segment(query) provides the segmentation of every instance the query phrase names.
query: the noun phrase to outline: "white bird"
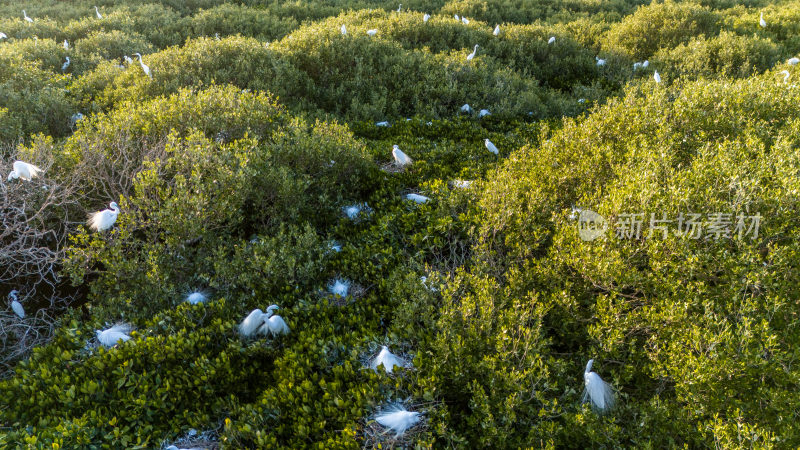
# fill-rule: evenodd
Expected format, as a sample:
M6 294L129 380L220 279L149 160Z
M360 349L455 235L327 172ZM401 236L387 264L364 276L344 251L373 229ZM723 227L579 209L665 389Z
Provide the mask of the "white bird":
M488 115L492 114L486 109L481 109L479 112L479 117L481 118L487 115Z
M15 161L12 166L13 170L9 174L7 180L8 181L19 178L29 181L33 178L37 176L44 171L37 166L21 161Z
M246 318L241 322L238 328L240 334L245 337L249 337L253 335L259 328L263 324L264 320L264 315L263 311L257 308L250 312Z
M94 230L100 232L110 229L116 221L120 210L116 202L111 202L108 209L91 214L88 223L89 227Z
M477 51L478 46L477 43L474 47L473 52L468 55L466 59L468 61L472 60L475 56Z
M783 70L783 71L779 73L784 74L783 82L786 83L787 83L789 78L790 78L790 72L787 70Z
M291 331L288 326L281 316L273 315L273 310L280 308L276 305L272 305L267 308L267 312L263 316L263 325L259 328L258 333L266 335L277 336L283 334L287 334Z
M346 35L347 33L346 26L343 24L340 29L340 31L342 35Z
M649 60L645 60L642 64L642 68L647 68L649 65Z
M467 25L471 22L468 19L462 16L461 19L462 23L466 25Z
M331 294L340 296L341 297L346 297L348 293L350 285L350 281L339 279L335 279L328 284L328 290Z
M500 28L497 24L493 31L493 35L496 36L498 36L500 32Z
M383 121L379 122L376 122L376 126L381 127L387 127L389 126L389 122L387 121Z
M402 167L409 165L413 162L412 159L401 150L399 149L398 145L393 145L392 155L394 159L396 164Z
M382 348L378 355L370 361L370 368L376 372L378 371L378 366L383 366L385 371L390 374L392 373L395 366L400 367L406 367L406 362L401 358L391 353L387 346L382 346Z
M761 12L760 16L759 25L763 28L765 28L767 25L766 21L765 21L763 16L763 12Z
M85 117L84 116L81 112L77 112L71 116L70 121L70 125L73 127L81 120Z
M401 12L402 4L399 4L399 6L396 12Z
M456 21L460 21L460 17L456 14L454 14L454 17Z
M796 65L800 62L800 58L794 57L793 57L786 61L790 65Z
M555 36L551 36L548 41L548 44L552 44L555 43L556 39Z
M472 181L466 180L454 180L453 182L453 186L457 188L465 189L470 187L472 183Z
M655 71L653 77L656 83L661 83L661 77L657 71Z
M633 70L635 71L643 66L641 62L635 62L633 65Z
M469 104L465 104L460 108L461 112L470 113L472 110Z
M487 138L484 142L485 142L485 147L492 153L499 156L499 152L496 146Z
M68 40L65 39L63 43L63 48L67 50L69 49L69 45Z
M345 216L352 220L354 220L358 217L362 210L361 206L356 204L357 205L352 205L343 207L343 212Z
M199 291L195 291L190 293L186 296L185 301L186 301L192 304L196 304L204 302L208 299L208 295L206 293Z
M431 16L427 13L425 13L423 17L423 22L425 22L425 23L429 20Z
M143 63L142 56L140 53L136 53L133 55L138 56L141 67L145 74L150 78L152 78L151 72L149 67Z
M606 411L614 406L615 401L613 391L610 385L603 380L597 373L591 371L593 359L590 359L587 365L584 373L585 387L582 402L591 402L592 407L602 412Z
M413 194L408 194L405 196L407 200L411 200L417 203L422 204L420 203L425 203L430 200L428 197L419 194L415 194L411 193Z
M70 63L70 58L68 57L64 57L66 58L66 62L62 65L62 72L66 70L69 67Z
M6 33L0 32L0 39L6 39L7 37Z
M417 424L420 420L420 413L408 411L401 405L397 404L390 407L385 411L376 416L376 421L381 425L390 429L396 433L395 438L400 437L403 433Z
M375 36L377 33L377 29L371 29L367 31L366 34L370 36Z
M105 347L111 347L117 344L120 340L124 342L130 340L131 338L129 334L133 328L129 324L119 323L105 330L96 330L96 336L101 345Z
M25 10L22 10L24 18L24 20L30 23L34 22L32 21L34 20L29 17L28 17Z
M17 290L13 290L7 295L12 299L11 306L14 313L20 318L24 318L25 316L24 308L18 300L17 296L18 292Z
M102 19L103 17L99 11L98 7L96 5L95 8L96 12L96 16L98 19Z
M597 66L603 66L606 64L606 60L604 59L600 59L600 58L596 56L596 62Z

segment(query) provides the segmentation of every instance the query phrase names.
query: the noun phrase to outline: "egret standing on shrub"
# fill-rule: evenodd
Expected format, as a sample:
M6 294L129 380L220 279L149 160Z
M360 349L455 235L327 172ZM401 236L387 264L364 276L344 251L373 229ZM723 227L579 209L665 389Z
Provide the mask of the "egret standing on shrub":
M91 214L88 223L89 227L94 230L100 232L106 231L112 227L116 221L120 210L116 202L111 202L108 209Z
M343 25L341 25L340 31L342 35L346 35L347 33L346 27L343 23Z
M658 72L659 71L655 71L653 77L656 83L661 83L661 78Z
M103 17L99 11L98 7L96 6L94 6L96 13L97 20L98 19L102 19Z
M430 200L428 197L419 194L415 194L411 193L413 194L407 194L405 198L409 200L413 201L419 204L424 203L425 203Z
M423 17L423 22L425 22L425 23L429 20L431 16L427 13L425 13Z
M605 412L612 408L615 402L613 391L610 385L603 380L596 372L591 371L594 359L590 359L587 364L584 374L585 387L582 402L591 402L592 407L600 412Z
M192 304L196 304L204 302L208 299L208 295L201 291L196 291L189 293L184 300Z
M494 36L498 36L500 32L500 29L499 24L494 28L493 33Z
M499 155L499 151L495 145L487 138L484 142L485 142L485 147L492 153L496 155Z
M64 58L66 59L66 60L64 64L63 64L61 69L63 73L69 66L70 64L70 59L68 56Z
M796 65L800 62L800 58L794 57L793 57L786 61L790 65Z
M69 48L69 44L67 39L65 39L63 43L63 48L66 50L70 49Z
M556 40L555 36L551 36L548 41L548 44L554 44Z
M600 58L596 56L596 65L599 66L603 66L606 64L606 60L604 59L600 59Z
M263 323L263 311L257 308L255 309L243 320L239 326L239 331L241 335L245 337L249 337L253 335Z
M6 33L0 32L0 39L6 39L7 37Z
M21 161L15 161L12 166L13 170L9 174L7 180L8 181L19 178L23 180L29 181L33 178L37 176L44 171L37 166Z
M366 34L370 36L375 36L377 33L377 29L371 29L367 31Z
M401 167L404 167L412 163L412 159L401 150L400 150L398 145L393 145L392 155L395 161L395 163Z
M120 340L124 342L131 339L129 334L133 328L128 324L120 323L122 324L116 324L105 330L96 330L96 336L101 345L108 348L117 344Z
M140 53L136 53L133 55L138 56L140 64L141 65L142 69L147 76L152 79L152 77L151 72L149 67L143 63L142 56Z
M763 12L761 12L760 16L759 25L763 28L765 28L767 25L766 21L765 21L763 16Z
M398 438L408 430L420 421L420 413L406 410L402 405L398 404L389 407L383 412L376 416L376 420L379 424L392 430L396 433L394 438Z
M23 307L19 301L17 296L18 292L17 290L12 290L7 296L12 299L11 304L11 308L16 315L21 319L25 317L25 313Z
M263 324L257 331L261 334L275 336L283 334L287 334L291 331L288 326L281 316L277 315L273 315L273 311L280 308L276 305L270 305L262 316Z
M399 13L400 11L401 13L402 4L399 4L398 9L395 11Z
M370 361L370 368L376 372L378 371L378 366L383 366L385 371L390 374L392 373L395 366L400 367L406 367L406 363L405 360L391 353L387 346L382 346L382 348L378 355Z
M24 20L30 23L34 22L33 21L33 19L27 16L26 11L24 10L22 10L24 18Z
M468 61L472 60L475 56L477 51L478 46L477 43L474 47L473 52L468 55L466 59Z

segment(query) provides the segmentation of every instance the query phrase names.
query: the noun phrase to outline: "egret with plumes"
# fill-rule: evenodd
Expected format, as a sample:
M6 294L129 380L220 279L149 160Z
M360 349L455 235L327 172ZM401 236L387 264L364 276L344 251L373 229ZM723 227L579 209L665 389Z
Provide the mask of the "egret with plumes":
M108 230L115 224L120 210L116 202L111 202L109 205L110 209L108 209L91 214L88 223L89 227L94 231L101 232Z
M204 292L200 291L194 291L185 296L185 301L186 301L192 304L196 304L204 302L208 299L208 295Z
M419 204L424 203L425 203L431 199L427 197L419 194L410 193L412 194L406 194L405 199L413 201Z
M367 31L366 34L370 36L375 36L377 33L377 29L371 29Z
M485 147L492 153L496 155L499 155L499 151L495 145L487 138L484 142L485 142Z
M454 17L456 21L460 21L460 17L456 14L454 14Z
M548 44L554 44L556 40L555 36L551 36L548 41Z
M590 359L585 369L584 375L585 387L582 402L590 402L593 408L600 412L605 412L612 408L615 402L613 391L610 385L603 380L596 372L591 371L594 359Z
M152 78L151 72L149 67L143 63L142 56L140 53L133 54L139 58L139 62L145 74L150 78Z
M69 45L68 40L65 39L63 43L63 47L66 51L67 50L69 49Z
M344 206L342 209L344 215L348 218L352 220L356 220L360 216L363 211L369 211L367 205L353 204L355 205Z
M475 56L477 51L478 46L477 43L474 47L473 52L468 55L466 59L468 61L472 60Z
M485 109L481 109L478 114L480 118L485 117L483 116L489 115L491 114L489 110Z
M274 315L273 311L280 308L276 305L272 305L267 308L267 312L262 316L263 323L258 331L261 334L272 336L274 337L283 334L287 334L291 331L282 317L278 315Z
M30 23L34 22L33 21L33 19L27 16L26 11L24 10L22 10L24 18L24 20Z
M98 7L96 6L94 6L96 13L97 20L98 19L102 19L103 17L99 11Z
M263 323L263 318L264 314L263 311L257 308L250 312L246 318L241 322L238 328L241 335L245 337L251 337L259 328Z
M596 56L596 65L599 66L603 66L606 64L606 60L604 59L600 59L600 58Z
M786 61L790 65L796 65L800 62L800 58L794 57L793 57Z
M462 16L461 20L463 24L467 25L471 22L468 19Z
M70 64L70 59L68 56L64 58L66 59L66 60L64 64L63 64L61 69L63 73L69 66Z
M469 104L465 104L460 108L461 112L470 113L472 112L472 110Z
M402 167L412 164L412 159L401 150L399 149L398 145L393 145L392 155L396 164Z
M8 181L19 178L23 180L29 181L33 178L37 176L44 171L37 166L21 161L15 161L12 166L13 170L9 174L7 180Z
M500 32L500 28L497 24L493 31L493 35L496 36L498 36Z
M759 25L763 28L764 28L768 25L767 24L763 16L763 12L761 12L760 16Z
M6 39L7 37L6 33L0 32L0 39Z
M327 287L330 294L337 295L341 297L346 297L349 291L350 283L349 281L341 279L335 279L330 282Z
M105 330L96 330L96 336L101 345L107 348L112 347L120 341L126 342L132 338L128 335L131 332L132 328L129 324L119 323Z
M430 18L431 17L430 14L426 13L425 13L423 17L423 22L425 22L426 23Z
M346 27L343 23L343 25L341 25L340 31L342 35L346 35L347 33Z
M661 83L661 77L658 72L659 71L655 71L653 77L656 83Z
M399 438L404 433L415 425L420 421L420 413L409 411L399 403L391 406L376 416L375 420L381 425L395 432L395 438Z
M382 346L382 348L378 355L370 361L370 368L376 372L378 371L378 366L383 366L385 371L390 374L392 373L394 367L406 367L406 363L405 360L392 353L387 346Z
M14 313L21 319L25 317L24 308L18 300L18 295L17 297L18 291L13 289L7 296L12 299L11 304L11 308Z
M389 126L389 122L387 121L376 122L376 126L381 127L387 127Z

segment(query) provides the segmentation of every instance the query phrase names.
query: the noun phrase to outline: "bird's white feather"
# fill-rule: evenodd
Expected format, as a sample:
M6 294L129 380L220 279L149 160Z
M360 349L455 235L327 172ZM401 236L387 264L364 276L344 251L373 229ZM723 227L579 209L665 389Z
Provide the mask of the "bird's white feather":
M499 155L499 151L495 145L488 139L485 139L485 146L487 150L496 155Z
M207 300L208 298L207 294L204 293L204 292L196 291L187 295L185 300L192 304L195 304L203 302Z
M585 389L583 395L582 402L590 402L592 407L600 412L604 412L614 407L615 401L613 390L610 385L603 380L596 372L591 371L593 360L590 360L588 363L584 373Z
M264 315L263 311L257 308L252 311L239 325L239 331L241 335L247 337L251 337L259 328L264 322Z
M11 302L11 307L14 313L20 318L24 318L25 314L24 309L20 302L15 299Z
M8 181L18 178L29 181L44 171L42 169L32 164L21 161L15 161L12 165L13 170L9 173L8 177Z
M411 200L417 203L425 203L430 200L428 197L419 194L415 194L411 193L413 194L407 194L406 197L407 200Z
M111 202L110 207L112 209L108 209L91 214L88 223L89 227L94 230L100 232L110 229L116 222L119 212L119 207L115 202Z
M341 297L346 297L348 293L350 285L350 281L339 279L335 279L328 284L328 290L331 294L338 295Z
M288 326L282 317L278 315L274 315L265 320L264 325L260 328L259 332L266 335L276 336L284 334L289 334L290 330Z
M387 346L382 346L382 348L378 355L370 362L370 368L377 372L377 368L382 365L387 373L391 374L395 366L400 367L406 367L406 363L405 360L392 353Z
M409 165L413 162L412 159L401 150L400 150L398 145L393 145L392 154L395 162L401 167Z
M420 421L420 413L406 410L402 405L397 405L377 415L375 420L381 425L395 432L395 438L399 437L415 425Z
M97 339L104 347L111 347L117 344L120 340L124 342L132 338L129 335L132 329L131 325L123 323L118 323L105 330L96 330Z

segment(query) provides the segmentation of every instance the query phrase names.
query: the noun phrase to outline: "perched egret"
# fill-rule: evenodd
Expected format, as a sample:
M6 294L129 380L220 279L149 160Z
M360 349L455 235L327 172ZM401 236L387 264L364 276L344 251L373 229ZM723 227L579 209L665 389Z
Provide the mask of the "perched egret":
M425 13L423 17L423 22L425 22L425 23L429 20L431 16L427 13Z
M15 161L12 166L13 170L9 174L7 180L8 181L19 178L23 180L29 181L33 178L37 176L44 171L37 166L21 161Z
M394 159L396 164L402 167L412 164L412 159L401 150L399 149L398 145L393 145L392 155Z
M600 58L596 56L596 65L599 66L603 66L606 64L606 60L604 59L600 59Z
M763 28L765 28L767 25L766 21L765 21L763 16L763 12L761 12L760 16L759 25Z
M6 39L7 37L6 33L0 32L0 39Z
M101 345L105 347L111 347L117 344L120 340L124 342L130 339L129 333L131 332L132 328L129 324L119 323L105 330L96 330L96 336Z
M66 59L65 64L64 62L61 69L63 73L69 66L70 64L70 59L69 57L65 57Z
M780 72L780 73L784 75L783 81L784 83L788 83L788 79L790 78L790 73L788 70L784 70Z
M342 35L346 35L347 33L346 26L343 24L340 29L340 31Z
M642 64L642 68L647 68L649 65L649 60L645 60Z
M585 387L582 402L590 401L593 408L601 412L605 412L614 406L615 401L613 391L610 385L603 380L596 372L591 371L593 359L590 359L587 365L584 373Z
M633 70L635 71L643 66L641 62L635 62L633 65Z
M383 366L385 371L390 374L392 373L395 366L400 367L406 367L406 363L405 360L391 353L387 346L382 346L382 348L378 355L370 361L369 367L376 372L378 371L378 366Z
M420 413L406 410L406 408L399 404L396 404L388 408L383 412L376 416L375 420L381 425L390 429L396 433L395 438L399 437L415 425L420 421Z
M555 36L551 36L548 41L548 44L554 44L556 40Z
M25 316L24 308L18 300L17 296L18 292L17 290L13 290L7 295L12 299L11 306L14 313L20 318L24 318Z
M499 156L499 152L496 146L495 146L488 138L484 140L485 144L485 147L492 153Z
M800 58L794 57L793 57L786 61L790 65L796 65L800 62Z
M24 10L22 10L24 18L24 20L30 23L34 22L33 21L33 19L27 16L26 11Z
M204 302L208 299L208 295L204 292L200 291L194 291L185 296L185 301L186 301L192 304L196 304Z
M99 232L105 231L111 228L116 221L120 210L116 202L111 202L108 209L91 214L88 223L90 228Z
M358 219L362 212L369 214L370 210L366 203L362 205L356 204L342 207L343 214L349 219L354 220Z
M454 14L454 17L456 21L460 21L460 17L456 14Z
M493 31L493 35L496 36L498 36L500 32L500 28L497 24Z
M63 47L66 51L67 50L69 49L69 45L68 40L65 39L63 43Z
M452 183L454 187L463 189L471 187L472 181L466 180L454 180Z
M328 245L329 250L337 253L342 251L342 245L336 241L331 241Z
M381 127L388 127L390 125L388 121L382 121L380 122L376 122L376 126Z
M415 194L411 193L413 194L408 194L404 197L408 200L411 200L419 204L424 203L425 203L430 200L428 197L419 194Z
M402 4L399 4L398 9L395 11L399 13L400 11L401 13Z
M367 31L366 34L370 36L375 36L377 33L377 29L371 29Z
M263 311L257 308L250 312L246 318L240 323L239 327L239 331L241 335L245 337L249 337L253 335L259 328L263 323L263 318L264 314Z
M288 334L290 330L288 326L281 316L273 315L273 311L280 308L276 305L272 305L267 308L267 312L262 317L263 323L258 331L261 334L275 336L283 334Z
M342 297L346 297L349 291L350 285L351 284L348 280L338 279L338 278L331 281L327 286L329 293Z
M579 100L578 98L578 103L585 103L586 99L584 98L580 98Z
M467 25L471 22L468 19L462 16L461 19L462 23L466 25Z
M480 118L485 117L483 116L489 115L491 114L489 110L485 109L481 109L478 114Z
M71 116L70 121L70 125L73 127L81 120L85 117L84 116L81 112L77 112Z
M478 46L477 43L474 47L473 52L468 55L466 59L468 61L472 60L475 56L477 51Z
M461 112L470 113L472 112L472 110L469 104L465 104L460 108Z
M98 19L102 19L103 17L99 11L98 7L96 6L94 6L96 13L97 20Z
M151 72L149 67L143 63L142 56L140 53L136 53L133 55L138 56L140 65L141 65L142 69L146 75L150 78L152 78Z
M656 83L661 83L661 77L658 72L657 70L656 70L653 77Z

